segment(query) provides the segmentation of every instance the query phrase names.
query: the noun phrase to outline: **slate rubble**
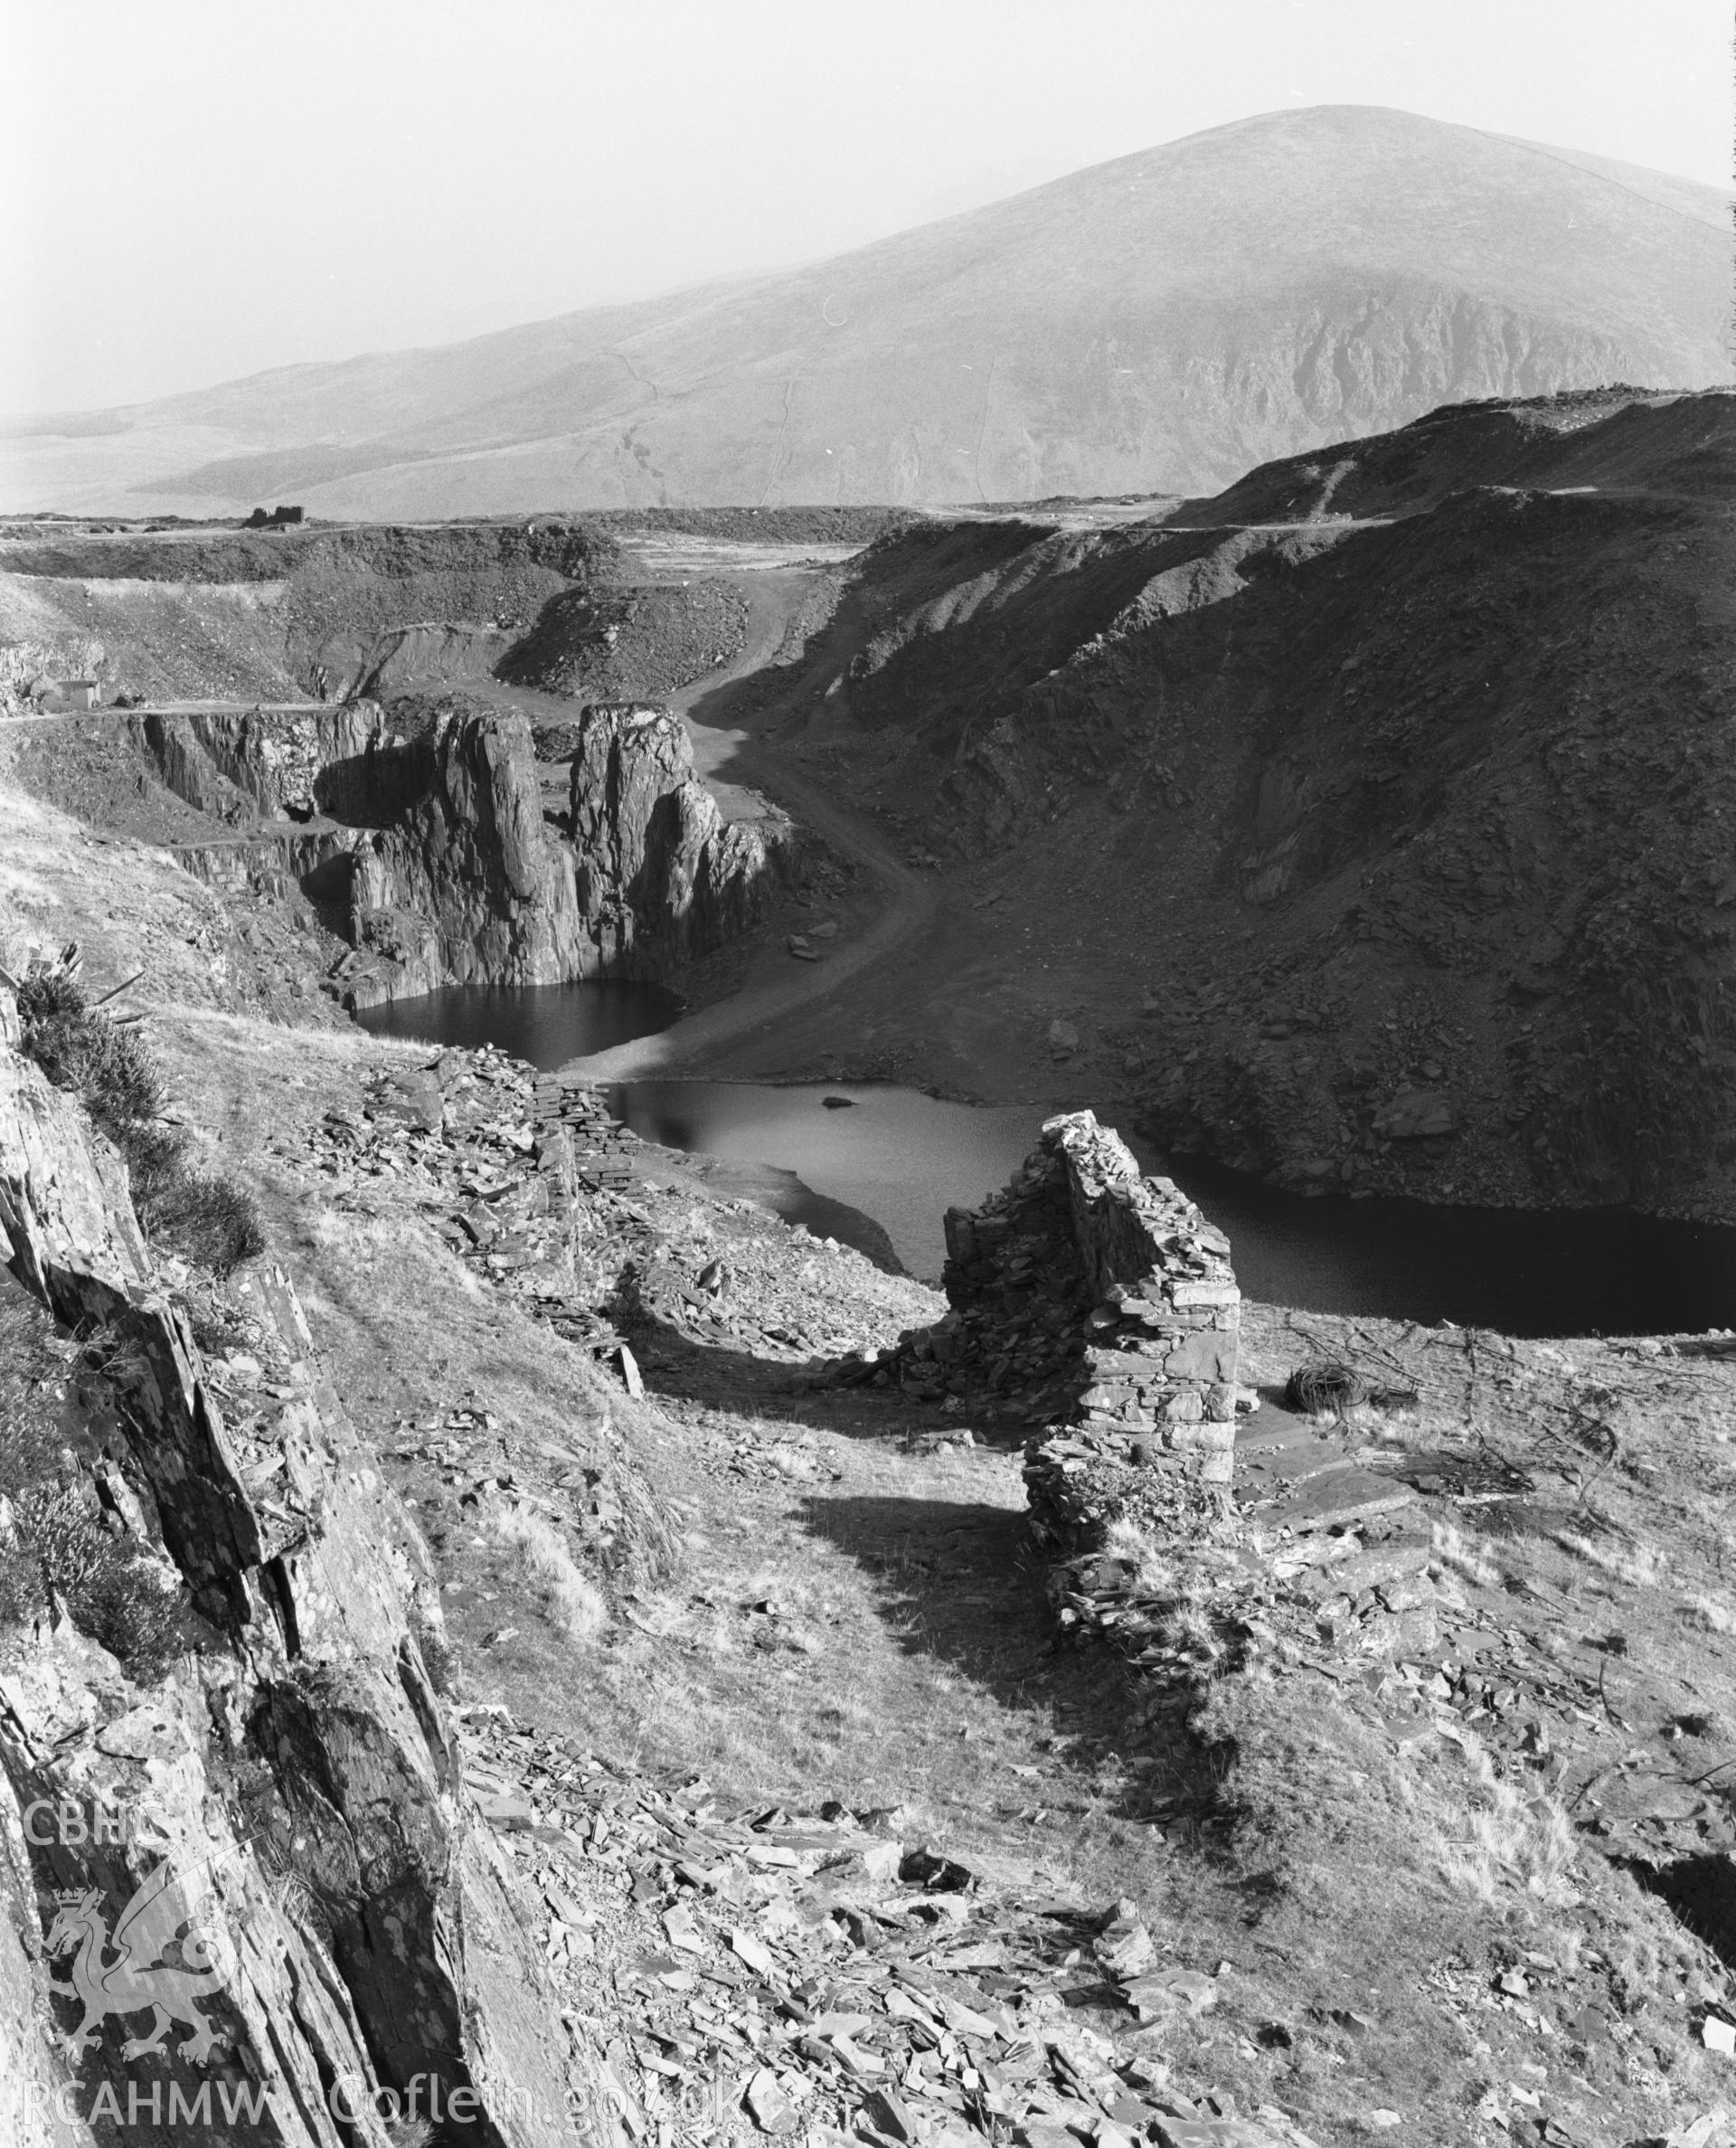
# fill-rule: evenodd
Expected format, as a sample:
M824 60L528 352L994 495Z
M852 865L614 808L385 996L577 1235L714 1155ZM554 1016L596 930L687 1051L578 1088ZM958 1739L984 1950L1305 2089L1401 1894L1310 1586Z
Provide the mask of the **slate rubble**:
M1228 2096L1183 2094L1149 2027L1216 2003L1219 1976L1176 1963L1126 1901L1096 1910L1079 1901L1002 1893L909 1833L901 1812L722 1812L703 1780L665 1790L565 1740L520 1726L500 1707L465 1709L467 1782L538 1906L544 1952L612 2100L617 2139L706 2142L764 2134L798 2141L962 2148L986 2139L1029 2148L1308 2148L1307 2137L1276 2106L1241 2114ZM1126 2022L1126 2045L1075 2018L1081 1996Z
M1131 1904L1107 1910L999 1893L925 1842L901 1840L897 1817L826 1806L819 1815L719 1814L700 1784L673 1793L487 1705L466 1710L466 1779L546 1915L542 1945L611 2104L617 2138L709 2141L763 2134L810 2142L956 2143L1000 2136L1022 2148L1117 2148L1137 2140L1184 2148L1307 2148L1284 2114L1183 2093L1149 2037L1170 2015L1214 2004L1216 1978L1156 1945ZM692 1342L824 1369L797 1325L767 1324L764 1283L779 1286L815 1320L814 1274L790 1268L788 1230L770 1225L779 1257L753 1273L754 1232L705 1267L652 1222L675 1159L615 1126L597 1093L486 1052L441 1055L429 1069L374 1076L363 1112L328 1113L310 1162L352 1199L378 1174L424 1183L431 1221L479 1273L565 1333L573 1321L606 1364L646 1318ZM401 1428L396 1454L432 1462L450 1486L543 1506L611 1563L610 1474L507 1452L480 1405ZM627 1293L616 1274L604 1313L575 1290L560 1260L564 1224L598 1220L618 1264L629 1246ZM832 1347L854 1326L854 1367L886 1386L902 1368L895 1350L873 1351L885 1309L833 1301L824 1314ZM825 1466L799 1434L734 1450L723 1465L735 1472L801 1476ZM816 1252L864 1272L896 1302L920 1293L847 1254ZM1083 1992L1111 2030L1074 2020Z
M370 1180L387 1179L414 1191L430 1224L464 1261L566 1338L618 1368L620 1350L649 1325L707 1345L741 1350L796 1368L816 1367L839 1348L877 1348L889 1305L924 1301L920 1287L882 1273L857 1253L776 1224L750 1199L717 1199L688 1158L642 1140L610 1117L601 1090L525 1067L493 1047L437 1053L425 1068L374 1072L359 1107L332 1107L311 1131L267 1144L280 1159L325 1182L339 1206L366 1200ZM691 1225L696 1200L720 1273L708 1288L699 1281L712 1263L696 1256Z
M1297 2138L1275 2106L1247 2115L1162 2074L1163 2022L1219 2002L1222 1979L1164 1945L1129 1904L1108 1912L938 1880L949 1861L930 1845L901 1843L898 1872L869 1869L887 1823L874 1814L718 1814L700 1785L670 1793L491 1710L467 1717L472 1786L549 1911L543 1943L615 2084L618 2138L960 2141L988 2134L1025 2148L1105 2148L1124 2139L1242 2148ZM1432 1526L1459 1503L1515 1495L1528 1480L1487 1452L1580 1407L1546 1349L1472 1336L1423 1334L1393 1370L1404 1390L1430 1386L1417 1353L1466 1352L1486 1446L1414 1456L1382 1440L1371 1412L1311 1421L1255 1394L1239 1358L1233 1499L1182 1448L1157 1463L1131 1453L1146 1431L1089 1422L1086 1349L1101 1347L1094 1312L1127 1316L1080 1255L1036 1259L1037 1230L990 1228L994 1277L956 1275L948 1319L875 1350L872 1314L852 1357L810 1367L809 1378L874 1385L921 1401L1046 1375L1052 1427L1032 1444L1033 1511L1053 1559L1049 1587L1061 1631L1116 1648L1139 1678L1129 1720L1148 1706L1195 1708L1240 1670L1317 1680L1397 1755L1487 1754L1504 1778L1579 1805L1583 1831L1662 1860L1731 1837L1717 1799L1683 1781L1677 1803L1635 1831L1601 1814L1645 1779L1612 1758L1599 1683L1552 1660L1463 1579ZM760 1306L736 1251L701 1264L658 1182L675 1161L610 1127L599 1100L488 1055L462 1055L444 1073L440 1184L491 1168L516 1224L542 1228L537 1193L562 1135L591 1183L580 1198L637 1239L654 1329L680 1322L684 1342L771 1356L744 1334L738 1301ZM1594 1952L1577 1973L1537 1956L1518 1995L1503 1980L1522 1973L1497 1948L1495 1967L1443 1965L1437 1995L1474 2036L1549 2038L1574 2007L1644 2075L1648 2047L1601 1993L1616 1973ZM397 1075L367 1125L373 1164L401 1169L418 1139ZM1028 1226L1048 1199L1055 1254L1061 1178L1041 1169L985 1213ZM489 1433L475 1410L441 1429L460 1477ZM945 1995L994 2025L993 2038L961 2031L921 2003L945 1973ZM1264 1395L1275 1396L1272 1313L1255 1311ZM1206 1226L1192 1254L1221 1289L1228 1263ZM485 1273L508 1292L533 1289L512 1250ZM785 1474L775 1456L739 1444L726 1467ZM1525 2110L1519 2086L1483 2114L1493 2123ZM603 1183L607 1168L636 1173L631 1194ZM1333 1354L1353 1354L1334 1322L1319 1320ZM776 1443L808 1465L799 1435Z

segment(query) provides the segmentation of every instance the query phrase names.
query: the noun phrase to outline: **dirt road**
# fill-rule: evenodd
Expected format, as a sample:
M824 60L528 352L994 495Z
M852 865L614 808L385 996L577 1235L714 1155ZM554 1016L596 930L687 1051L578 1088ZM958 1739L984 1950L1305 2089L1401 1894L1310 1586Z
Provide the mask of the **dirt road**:
M788 624L805 591L802 574L786 569L733 576L749 598L750 616L745 643L738 658L670 698L689 726L698 771L716 791L762 790L840 855L853 859L867 875L873 915L864 927L810 964L778 952L758 967L770 970L723 1001L684 1017L667 1031L571 1062L562 1072L588 1081L618 1082L687 1068L725 1045L746 1044L797 1010L817 1007L892 955L904 951L939 920L940 894L931 877L900 862L868 818L849 810L790 768L771 740L744 729L710 725L698 720L694 709L769 664L782 648Z

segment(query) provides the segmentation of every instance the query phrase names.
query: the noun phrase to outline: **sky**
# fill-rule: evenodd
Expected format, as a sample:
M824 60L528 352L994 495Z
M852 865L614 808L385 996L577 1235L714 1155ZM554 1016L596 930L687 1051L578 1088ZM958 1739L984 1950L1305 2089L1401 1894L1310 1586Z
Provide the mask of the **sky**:
M1261 112L1322 103L1374 104L1604 155L1727 188L1732 164L1731 13L1722 0L0 0L8 86L0 261L10 328L0 343L0 412L83 410L155 398L289 363L431 344L703 280L815 260L1102 161Z

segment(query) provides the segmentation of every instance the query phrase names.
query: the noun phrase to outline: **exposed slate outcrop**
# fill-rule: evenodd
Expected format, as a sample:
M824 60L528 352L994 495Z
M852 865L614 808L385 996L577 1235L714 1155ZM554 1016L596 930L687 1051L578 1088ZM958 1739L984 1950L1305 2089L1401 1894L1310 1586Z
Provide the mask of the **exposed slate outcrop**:
M0 1987L6 1997L7 2139L28 2148L92 2139L118 2109L129 2141L152 2143L244 2137L310 2148L385 2142L380 2119L420 2076L475 2099L474 2140L491 2148L551 2148L592 2123L586 2078L509 1892L500 1856L460 1791L451 1735L420 1649L440 1619L426 1547L357 1443L282 1271L267 1268L241 1287L263 1343L259 1384L228 1424L184 1316L162 1291L138 1235L118 1163L73 1103L19 1057L10 997L0 999L0 1225L11 1273L64 1325L99 1334L123 1496L116 1522L203 1617L204 1646L151 1683L80 1632L57 1602L9 1640L0 1678ZM85 2001L84 2047L63 2055L54 2034L70 2024L50 1980Z
M521 713L454 694L293 710L152 714L133 720L137 748L180 798L238 830L237 837L182 850L183 863L211 884L230 887L290 876L355 951L336 982L347 1002L361 1006L459 983L523 985L602 976L652 976L729 942L756 923L794 858L794 828L779 816L728 824L694 771L686 729L671 712L634 703L587 706L573 727L564 811L545 792L529 720Z

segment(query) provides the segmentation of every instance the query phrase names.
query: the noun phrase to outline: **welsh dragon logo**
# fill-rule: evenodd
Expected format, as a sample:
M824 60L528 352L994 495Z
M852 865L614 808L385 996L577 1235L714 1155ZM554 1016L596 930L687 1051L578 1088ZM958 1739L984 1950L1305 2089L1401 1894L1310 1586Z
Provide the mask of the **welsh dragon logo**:
M101 2022L110 2014L124 2018L149 2010L155 2017L148 2033L127 2039L121 2051L126 2059L160 2051L173 2023L191 2031L179 2045L179 2055L193 2066L204 2063L218 2039L196 2002L222 1989L237 1968L237 1956L218 1913L209 1859L183 1872L165 1860L137 1888L109 1934L100 1889L65 1892L43 1945L51 1955L74 1954L70 1976L52 1978L52 1986L83 2003L83 2018L67 2039L69 2049L80 2055L99 2041ZM173 1946L181 1959L175 1963L163 1958Z

